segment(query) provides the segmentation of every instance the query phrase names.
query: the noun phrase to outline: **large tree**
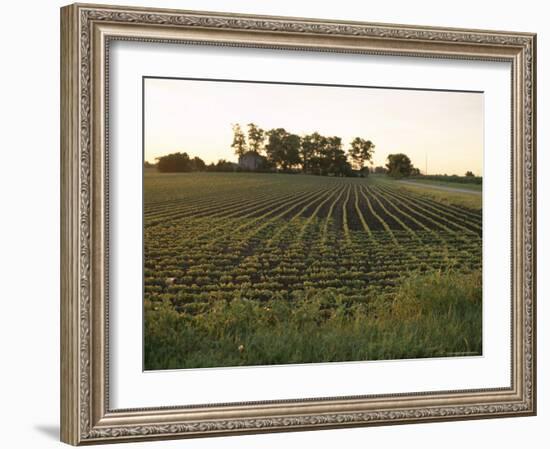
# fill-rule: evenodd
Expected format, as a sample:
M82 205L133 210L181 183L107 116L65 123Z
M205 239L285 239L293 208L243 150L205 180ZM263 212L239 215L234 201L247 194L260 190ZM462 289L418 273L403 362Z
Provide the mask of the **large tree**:
M372 161L372 157L374 153L375 146L372 141L363 139L357 136L352 142L348 153L355 166L359 171L363 171L364 167L366 163Z
M206 166L203 160L197 157L191 159L186 152L182 153L178 152L156 158L157 162L157 167L160 172L181 172L200 171L204 170Z
M248 144L249 150L259 154L263 150L263 146L265 137L265 133L263 129L259 128L258 126L253 123L248 123Z
M410 159L408 156L402 153L396 154L390 154L387 158L388 162L386 165L388 175L395 178L407 177L410 176L414 168Z
M351 173L351 166L348 161L345 153L342 148L342 138L335 136L325 138L325 144L322 148L320 157L321 173L322 175L333 174L339 176L349 176Z
M320 166L321 156L327 143L327 138L316 132L302 137L301 142L300 154L302 163L302 168L305 173L309 173L320 174L321 169Z
M293 134L289 134L285 140L285 159L283 165L283 169L295 167L301 163L300 151L301 141L300 136Z
M277 129L272 129L267 132L268 141L265 147L266 155L269 161L275 166L279 166L284 159L284 141L289 133L283 128L275 128Z
M236 164L230 162L225 160L226 159L219 159L217 163L216 164L212 163L208 165L206 169L209 171L220 172L232 172L236 170Z
M203 171L206 169L206 165L204 161L200 158L196 156L192 159L191 160L191 167L192 171Z
M289 133L284 128L278 128L267 131L268 142L265 147L265 151L269 162L275 166L286 170L301 163L300 152L301 139L298 135Z
M239 124L235 124L232 126L234 137L231 146L234 150L237 156L241 156L245 154L247 150L246 139L245 135L242 130Z
M311 161L315 153L316 146L314 142L314 135L318 133L314 133L314 134L302 136L301 139L300 153L302 165L302 172L306 173L310 172L311 168Z

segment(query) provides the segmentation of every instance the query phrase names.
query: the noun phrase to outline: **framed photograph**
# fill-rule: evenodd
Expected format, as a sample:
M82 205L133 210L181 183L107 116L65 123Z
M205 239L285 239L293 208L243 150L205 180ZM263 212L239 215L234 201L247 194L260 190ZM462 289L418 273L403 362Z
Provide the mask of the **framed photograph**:
M536 413L535 278L536 35L528 33L458 29L76 4L61 9L61 208L62 212L61 283L61 439L73 445L98 443L532 415Z

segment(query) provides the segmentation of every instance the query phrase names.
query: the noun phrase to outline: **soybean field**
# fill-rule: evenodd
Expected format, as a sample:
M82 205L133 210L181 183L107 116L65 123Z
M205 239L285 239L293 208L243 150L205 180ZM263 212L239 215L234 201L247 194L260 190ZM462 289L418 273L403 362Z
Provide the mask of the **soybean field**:
M150 369L406 358L481 354L481 306L482 210L449 202L445 203L381 178L346 178L305 175L237 173L192 173L162 174L147 170L144 177L144 255L145 367Z

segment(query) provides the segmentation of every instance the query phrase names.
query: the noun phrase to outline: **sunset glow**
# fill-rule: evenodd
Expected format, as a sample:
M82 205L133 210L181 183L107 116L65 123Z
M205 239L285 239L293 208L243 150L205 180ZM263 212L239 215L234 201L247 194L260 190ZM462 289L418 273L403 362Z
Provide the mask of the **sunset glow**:
M230 145L232 141L232 124L239 123L245 130L248 123L253 122L265 130L284 127L289 132L301 135L317 132L326 136L341 136L346 152L351 141L356 136L372 140L376 144L373 166L384 165L389 153L406 153L423 174L427 168L429 174L463 174L469 170L481 177L483 168L483 93L478 93L348 87L316 86L147 78L145 82L144 115L144 159L153 163L157 157L174 152L186 152L191 156L198 156L208 163L223 159L233 161L237 159Z

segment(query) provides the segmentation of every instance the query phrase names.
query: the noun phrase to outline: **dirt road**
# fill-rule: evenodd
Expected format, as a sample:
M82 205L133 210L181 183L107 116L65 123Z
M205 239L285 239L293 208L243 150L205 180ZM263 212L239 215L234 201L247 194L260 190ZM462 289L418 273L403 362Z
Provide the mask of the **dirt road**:
M481 195L482 193L481 191L477 191L466 189L456 188L444 186L430 184L410 181L397 181L398 183L421 187L430 188L438 190L448 191L451 192L464 193L476 195Z

